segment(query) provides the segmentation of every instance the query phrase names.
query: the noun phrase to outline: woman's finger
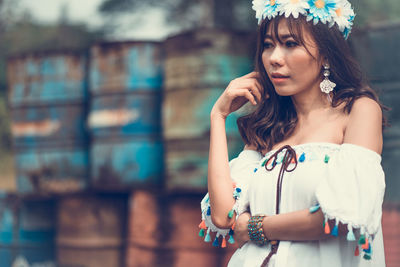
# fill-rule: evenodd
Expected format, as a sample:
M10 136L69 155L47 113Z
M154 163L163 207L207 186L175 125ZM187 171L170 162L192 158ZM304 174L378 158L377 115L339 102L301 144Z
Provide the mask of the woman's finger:
M241 77L242 78L255 78L259 77L259 73L255 71L251 72Z
M243 88L245 89L240 89L236 90L237 97L238 96L242 96L248 99L253 105L257 105L257 102L254 96L251 92L251 89Z
M238 81L237 87L241 88L245 88L248 89L255 98L257 102L261 102L261 86L256 79L245 79L243 80Z

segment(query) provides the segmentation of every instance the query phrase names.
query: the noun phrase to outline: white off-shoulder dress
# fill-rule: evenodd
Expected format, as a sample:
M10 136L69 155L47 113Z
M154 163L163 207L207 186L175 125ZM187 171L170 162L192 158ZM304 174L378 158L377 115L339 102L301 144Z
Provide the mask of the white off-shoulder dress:
M291 147L295 150L298 163L294 172L284 172L281 195L280 213L285 213L307 209L319 205L325 216L325 220L332 219L348 225L349 232L347 236L333 236L327 239L318 241L280 241L277 253L271 259L268 267L365 267L369 266L384 267L385 263L381 224L382 208L385 186L384 174L381 164L381 156L375 152L366 148L351 144L315 143L307 143ZM238 156L230 161L230 171L232 180L237 184L233 191L236 202L233 208L238 215L247 210L253 215L262 214L275 215L275 208L277 179L285 151L279 153L273 169L269 172L264 165L266 160L278 150L270 151L264 156L254 150L243 150ZM227 240L233 242L234 236L234 231L227 229L219 229L212 224L208 193L201 202L202 215L201 234L207 242L212 242L216 246L225 245ZM270 251L270 245L260 247L254 243L248 242L236 251L229 262L229 267L249 267L260 266ZM328 229L332 234L338 229ZM270 160L266 165L274 163Z

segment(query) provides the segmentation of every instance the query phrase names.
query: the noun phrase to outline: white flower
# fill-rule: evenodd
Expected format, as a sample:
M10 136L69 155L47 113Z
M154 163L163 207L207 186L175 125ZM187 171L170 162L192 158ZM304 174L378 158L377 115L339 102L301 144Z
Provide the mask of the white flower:
M332 27L335 22L337 24L340 31L344 32L346 28L350 29L351 28L353 23L352 22L354 18L355 15L350 3L346 0L340 0L337 4L335 11L333 15L333 19L330 23L330 27L331 25Z
M256 17L258 20L259 23L262 20L263 14L264 9L266 4L266 0L253 0L252 3L252 9L256 11Z
M298 18L299 14L306 15L307 15L307 9L309 9L309 5L306 0L281 0L281 4L279 8L280 14L284 14L287 19L291 14L294 18Z
M278 15L278 11L279 3L277 3L277 0L253 0L252 5L253 3L253 5L252 9L256 11L256 18L258 19L258 23L260 23L264 18L268 17L269 20L277 16Z

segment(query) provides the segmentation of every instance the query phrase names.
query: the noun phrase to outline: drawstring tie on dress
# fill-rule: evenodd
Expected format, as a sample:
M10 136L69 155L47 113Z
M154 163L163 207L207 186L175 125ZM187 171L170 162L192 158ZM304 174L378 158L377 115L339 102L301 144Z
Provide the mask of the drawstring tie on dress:
M279 214L280 209L280 205L282 186L283 177L285 172L291 172L295 170L297 166L297 159L295 150L289 145L285 145L272 154L266 162L265 167L266 171L272 171L277 164L277 159L279 153L286 149L284 156L283 155L282 165L280 169L277 182L276 199L276 214ZM275 242L271 242L271 250L267 257L266 257L261 265L261 267L267 266L271 258L277 251L279 244L279 240ZM293 168L289 169L289 165L293 162L294 164ZM273 160L268 168L268 163Z

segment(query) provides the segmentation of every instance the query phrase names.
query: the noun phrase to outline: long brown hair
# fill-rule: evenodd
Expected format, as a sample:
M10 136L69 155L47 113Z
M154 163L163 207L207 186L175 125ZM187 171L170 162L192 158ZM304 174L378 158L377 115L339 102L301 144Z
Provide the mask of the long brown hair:
M281 96L277 94L272 83L267 74L262 61L262 55L264 48L264 39L266 34L270 27L275 38L280 42L278 31L278 26L283 16L279 16L271 20L265 19L258 28L257 47L255 61L255 69L260 75L259 81L264 89L261 93L263 100L252 113L243 116L238 118L237 122L240 134L246 144L256 146L258 151L271 150L274 145L284 140L292 134L297 124L298 120L296 110L290 96ZM370 88L366 82L360 67L351 54L350 48L339 30L336 26L329 27L325 24L319 23L313 26L312 22L307 22L304 16L295 19L290 16L287 20L288 29L295 40L305 47L303 31L308 30L316 43L319 51L319 55L328 61L331 74L329 78L336 83L332 99L332 107L336 107L345 102L344 112L349 113L355 100L365 95L380 104L382 110L388 109L381 104L375 91ZM382 127L388 124L383 116ZM266 95L270 96L266 100Z

